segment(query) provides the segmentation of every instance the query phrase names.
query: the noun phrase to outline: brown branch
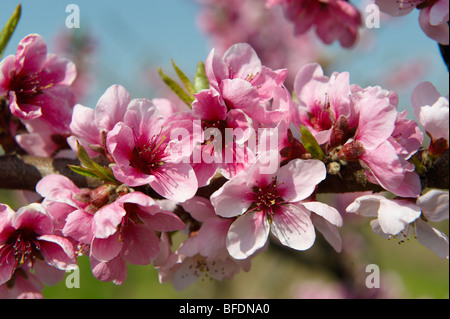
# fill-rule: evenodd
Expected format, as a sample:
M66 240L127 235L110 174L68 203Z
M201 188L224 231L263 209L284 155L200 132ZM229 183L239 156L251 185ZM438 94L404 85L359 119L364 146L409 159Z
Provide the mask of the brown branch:
M100 181L92 178L88 178L75 173L68 167L69 164L74 165L80 165L78 160L63 158L57 158L57 159L41 157L26 155L22 156L18 155L9 155L0 157L0 189L34 190L37 183L45 176L52 174L60 174L70 178L79 188L88 187L95 187L100 185Z
M74 165L79 165L79 161L74 159L58 158L48 158L26 155L7 155L5 156L0 156L0 189L9 189L34 190L38 181L45 176L51 174L61 174L71 179L80 188L88 187L93 188L101 185L101 182L95 179L82 176L75 173L68 167L69 164ZM371 191L377 192L384 191L380 186L368 182L361 167L356 163L349 163L348 165L342 166L338 174L334 175L328 174L326 179L318 185L317 193L341 193ZM449 179L448 156L448 151L428 169L426 173L421 175L422 186L443 189L448 189ZM197 195L208 198L212 193L223 185L227 181L222 176L213 180L210 186L199 188Z

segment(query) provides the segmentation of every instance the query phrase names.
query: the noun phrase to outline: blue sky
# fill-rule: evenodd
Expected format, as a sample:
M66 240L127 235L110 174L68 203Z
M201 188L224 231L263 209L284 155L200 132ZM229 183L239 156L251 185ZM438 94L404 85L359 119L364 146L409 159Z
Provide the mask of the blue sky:
M89 103L92 107L107 87L115 83L123 84L132 94L142 94L136 97L152 97L140 88L142 81L140 73L145 64L151 62L169 71L171 57L188 74L193 74L198 61L205 59L211 48L207 39L197 26L195 20L199 8L194 0L134 0L130 1L106 0L74 0L70 1L56 0L24 0L20 1L2 0L0 15L0 24L3 25L18 3L22 3L22 16L17 29L4 55L15 53L18 42L29 33L39 33L45 38L51 50L55 32L65 29L66 5L73 3L80 7L81 28L90 30L99 41L97 73L99 81ZM322 46L323 51L335 55L337 63L333 64L333 71L349 71L351 82L363 86L381 84L381 79L390 76L398 63L416 60L425 61L426 73L419 79L431 81L443 95L448 94L449 76L441 58L436 43L424 35L418 24L418 13L416 9L409 15L387 21L381 20L381 28L368 30L377 39L369 51L360 47L350 50L342 49L338 44L330 46ZM409 99L413 86L410 85L399 92L401 108L409 108ZM358 0L354 2L363 10L362 1Z

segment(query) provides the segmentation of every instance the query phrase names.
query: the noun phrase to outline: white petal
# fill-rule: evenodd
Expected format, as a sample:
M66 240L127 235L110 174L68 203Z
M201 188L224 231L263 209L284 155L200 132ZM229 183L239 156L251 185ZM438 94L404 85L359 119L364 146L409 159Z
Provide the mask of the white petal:
M270 231L270 226L264 214L260 212L254 213L247 213L237 218L231 225L227 235L226 243L228 251L233 258L238 259L244 259L250 256L265 245Z
M429 191L425 194L419 197L417 201L417 205L421 208L422 212L427 219L431 221L438 222L449 218L449 191L437 190L434 189Z
M330 223L336 226L341 227L342 227L343 223L343 219L338 210L326 204L319 202L314 201L316 202L308 202L302 203L307 209L322 217Z
M310 248L313 244L315 240L315 232L314 227L310 218L309 213L306 209L295 205L283 205L280 210L275 213L271 227L271 231L274 236L278 238L280 242L284 245L297 250L305 250Z
M449 241L446 235L438 230L432 227L425 222L421 220L417 220L415 224L416 228L416 234L417 238L420 243L434 252L441 258L449 260Z
M333 225L320 216L314 216L314 224L316 228L324 237L327 241L335 250L338 253L342 251L342 239L338 230L336 226Z
M421 214L420 208L406 200L391 200L385 199L380 202L380 207L379 211L378 218L382 231L387 234L396 235L406 228L406 226L416 220Z
M346 213L356 213L366 217L374 217L378 216L378 212L380 205L380 201L385 199L384 197L377 195L365 195L358 198L346 208Z

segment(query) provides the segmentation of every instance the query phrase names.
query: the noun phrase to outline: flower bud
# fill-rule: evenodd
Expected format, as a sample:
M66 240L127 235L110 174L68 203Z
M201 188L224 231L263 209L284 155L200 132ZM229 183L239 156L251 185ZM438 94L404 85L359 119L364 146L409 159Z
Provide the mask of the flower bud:
M341 149L338 154L339 159L344 159L348 161L356 161L358 160L360 155L364 152L364 148L361 142L357 141L353 141L348 143L344 145Z

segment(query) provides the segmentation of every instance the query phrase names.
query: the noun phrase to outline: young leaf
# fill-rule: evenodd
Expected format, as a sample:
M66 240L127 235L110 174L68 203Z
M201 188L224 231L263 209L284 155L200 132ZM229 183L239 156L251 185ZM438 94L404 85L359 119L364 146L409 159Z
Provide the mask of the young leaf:
M320 146L314 137L305 126L301 125L300 126L300 131L301 135L300 139L302 143L306 150L310 153L313 158L317 159L322 160L325 156Z
M186 89L188 94L193 98L194 98L193 95L195 92L196 94L194 86L187 76L181 71L175 63L173 59L172 60L172 64L177 74L184 85Z
M81 163L85 167L75 166L70 168L81 175L93 177L100 180L116 184L120 184L115 178L111 170L95 162L91 159L86 151L82 145L77 142L77 149L78 147L77 156Z
M80 166L72 165L68 165L71 170L80 175L93 178L98 179L97 175L91 171L92 170Z
M205 71L205 67L204 62L200 61L197 66L196 75L195 73L194 80L194 85L196 92L198 92L204 89L209 89L209 82L206 75Z
M2 56L11 37L17 25L21 15L21 4L19 4L3 28L0 33L0 60Z
M191 108L192 107L191 105L194 100L194 97L185 92L175 81L163 72L161 68L159 68L158 71L160 76L164 82L181 100Z

